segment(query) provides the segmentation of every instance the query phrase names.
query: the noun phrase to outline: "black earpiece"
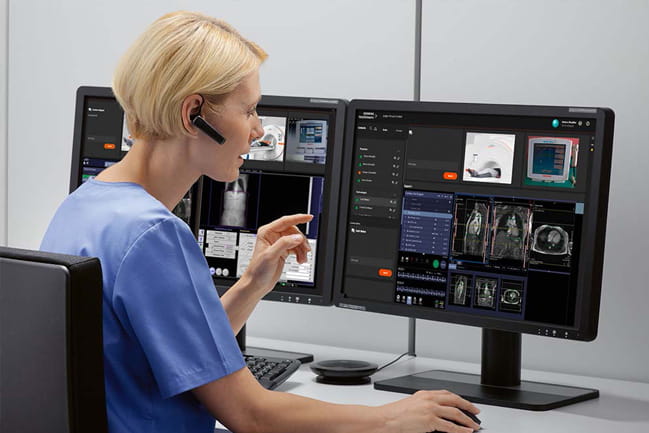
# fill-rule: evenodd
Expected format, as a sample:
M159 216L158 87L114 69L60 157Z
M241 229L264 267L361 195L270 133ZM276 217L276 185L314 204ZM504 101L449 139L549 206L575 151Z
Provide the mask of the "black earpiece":
M198 113L189 115L191 123L195 126L219 144L224 144L226 140L224 136L211 125L200 115L204 101L204 97L200 95L202 99L199 109Z
M203 118L198 114L190 116L191 123L211 138L219 144L224 144L226 140L224 136L219 132Z

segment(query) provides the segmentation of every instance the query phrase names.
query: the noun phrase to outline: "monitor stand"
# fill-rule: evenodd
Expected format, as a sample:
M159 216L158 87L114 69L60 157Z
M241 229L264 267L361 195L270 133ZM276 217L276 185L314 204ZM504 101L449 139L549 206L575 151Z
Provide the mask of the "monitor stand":
M246 345L246 325L244 325L236 336L239 347L243 354L264 357L269 357L296 360L300 361L303 364L311 362L315 359L312 354L279 350L270 349L255 347L250 347Z
M375 389L407 393L413 393L419 390L427 390L446 389L455 393L472 402L491 405L538 411L548 410L599 397L599 391L594 389L581 388L520 380L521 366L521 333L483 329L482 334L482 352L481 375L468 374L439 370L431 370L416 374L375 382Z

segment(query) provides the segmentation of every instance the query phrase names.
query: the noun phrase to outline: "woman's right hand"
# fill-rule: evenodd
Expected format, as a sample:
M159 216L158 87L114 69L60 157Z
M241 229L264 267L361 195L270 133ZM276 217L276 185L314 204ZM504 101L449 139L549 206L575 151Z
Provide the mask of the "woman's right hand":
M307 256L311 249L307 239L298 229L297 225L310 222L314 216L307 214L295 214L285 216L275 220L259 228L257 233L256 242L251 260L241 279L250 279L252 286L259 290L262 296L273 288L281 275L286 260L289 254L295 254L297 262L301 264L307 262Z
M407 398L380 407L381 412L386 416L387 430L404 433L420 433L438 431L450 433L470 433L481 428L480 426L463 413L460 409L466 410L477 415L480 411L473 404L457 395L445 390L439 391L419 391Z

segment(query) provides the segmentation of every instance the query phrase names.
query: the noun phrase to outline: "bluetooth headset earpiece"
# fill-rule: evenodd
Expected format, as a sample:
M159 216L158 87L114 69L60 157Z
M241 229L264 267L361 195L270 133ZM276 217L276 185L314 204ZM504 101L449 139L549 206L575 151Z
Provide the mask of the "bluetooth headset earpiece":
M197 113L193 114L190 114L189 118L193 125L195 126L219 144L221 145L225 143L226 140L224 136L219 132L211 125L201 116L201 112L204 101L204 97L201 95L202 100Z

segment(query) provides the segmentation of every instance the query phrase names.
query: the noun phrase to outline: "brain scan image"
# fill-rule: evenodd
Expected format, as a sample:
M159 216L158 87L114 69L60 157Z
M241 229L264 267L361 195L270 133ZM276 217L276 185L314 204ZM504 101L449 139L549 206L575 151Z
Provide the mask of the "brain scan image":
M492 245L491 258L496 259L510 259L524 262L526 256L530 217L530 212L529 208L522 206L514 206L504 205L502 206L496 206L495 213L494 236Z
M538 253L549 255L571 255L569 234L561 226L546 225L542 225L537 227L533 235L532 250Z
M469 255L480 256L484 256L486 244L487 220L487 207L485 204L476 202L466 221L463 253Z
M480 277L476 278L475 287L475 301L474 305L477 307L492 309L496 309L496 295L497 279Z
M242 174L234 181L226 184L223 199L223 211L221 218L220 225L241 227L245 226L246 218L247 190L248 182L248 174Z
M465 275L453 275L452 280L450 302L455 305L464 305L464 306L468 304L468 300L470 288L470 277Z

